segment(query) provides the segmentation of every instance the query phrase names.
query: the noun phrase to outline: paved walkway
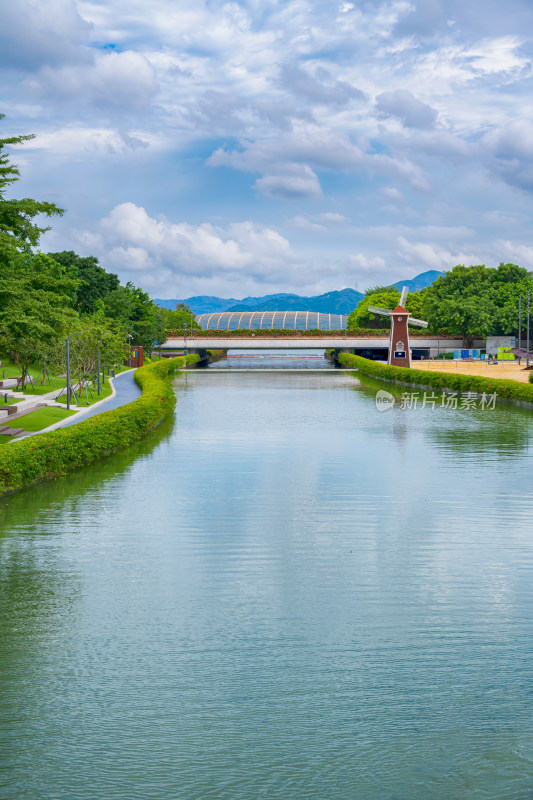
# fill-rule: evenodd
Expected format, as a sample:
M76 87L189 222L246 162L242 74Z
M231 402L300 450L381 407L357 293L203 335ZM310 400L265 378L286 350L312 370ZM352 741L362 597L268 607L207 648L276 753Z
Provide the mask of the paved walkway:
M526 368L526 363L523 359L520 365L517 360L513 361L500 361L496 364L490 364L486 361L433 360L429 361L412 361L411 366L415 369L425 369L442 372L455 372L463 374L500 379L509 379L525 383L528 383L530 372Z
M79 413L72 417L69 417L61 427L66 427L76 424L100 413L106 412L136 400L141 395L141 390L134 380L134 369L117 375L113 383L116 394L96 407L91 408L84 413Z

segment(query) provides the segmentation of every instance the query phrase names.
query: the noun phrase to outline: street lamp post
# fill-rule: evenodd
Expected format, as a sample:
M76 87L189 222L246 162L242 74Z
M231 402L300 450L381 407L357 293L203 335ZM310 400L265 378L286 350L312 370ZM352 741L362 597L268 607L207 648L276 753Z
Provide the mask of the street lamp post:
M132 333L128 334L128 340L129 354L129 358L128 362L130 369L132 365L131 352L131 345Z
M184 355L187 356L187 324L184 324Z
M529 368L529 300L530 294L528 291L527 296L527 364Z
M100 374L100 340L98 340L97 343L98 348L97 351L97 393L99 397L101 393Z
M70 410L70 398L71 394L70 375L70 340L71 336L81 335L78 331L66 337L66 379L67 401L67 410Z
M518 307L519 311L518 342L518 348L520 351L521 347L521 340L522 318L522 299L520 295L519 297L519 303Z

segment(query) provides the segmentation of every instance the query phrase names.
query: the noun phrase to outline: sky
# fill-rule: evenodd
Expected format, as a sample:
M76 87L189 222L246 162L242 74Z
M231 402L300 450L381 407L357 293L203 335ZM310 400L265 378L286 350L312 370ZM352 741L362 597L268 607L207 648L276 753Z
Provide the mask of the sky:
M361 290L407 278L429 269L451 269L456 263L494 266L503 261L533 269L532 197L533 189L533 3L529 0L351 0L241 0L235 3L211 0L0 0L0 113L0 136L34 133L36 138L11 152L22 173L10 194L52 201L66 210L42 239L42 251L71 250L96 257L109 270L163 299L203 294L238 298L281 291L310 295L349 287Z

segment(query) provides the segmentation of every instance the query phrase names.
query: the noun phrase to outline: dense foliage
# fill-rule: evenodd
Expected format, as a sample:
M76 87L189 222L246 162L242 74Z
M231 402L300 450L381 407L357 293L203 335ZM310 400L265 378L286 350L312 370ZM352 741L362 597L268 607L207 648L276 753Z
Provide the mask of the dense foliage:
M533 277L527 270L516 265L502 263L496 268L489 268L481 265L465 267L459 264L424 290L408 294L406 308L414 317L428 321L428 329L436 333L446 333L462 337L465 345L470 347L474 337L492 335L512 335L517 333L519 324L518 301L521 295L523 304L522 332L526 331L526 301L528 290L533 296ZM400 292L392 287L375 287L367 292L364 298L348 317L348 328L359 327L381 328L390 322L385 315L372 314L368 309L371 305L392 310L400 301Z
M42 233L50 228L42 227L35 222L35 218L44 215L48 217L62 214L63 210L52 203L25 198L21 199L6 199L5 192L11 184L19 179L19 169L10 162L6 149L7 146L20 144L33 138L31 134L0 139L0 269L10 264L16 255L20 253L30 253L37 244ZM4 114L0 114L0 120L4 119Z
M136 371L135 378L142 390L142 396L130 404L95 416L73 426L18 441L0 449L0 495L67 474L120 450L151 433L165 417L172 413L176 400L170 379L175 370L199 360L197 355L157 361Z
M480 265L467 267L459 265L441 277L424 292L423 312L433 331L445 331L463 336L467 345L476 336L514 334L518 329L518 299L521 295L524 303L528 291L533 294L533 278L527 270L516 265L502 263L496 268L490 268ZM522 321L525 330L525 312Z
M202 330L196 321L190 308L183 303L178 303L173 310L165 308L160 309L163 315L165 330L172 333L174 335L183 334L185 330L191 331L192 330L197 331Z
M377 287L368 291L355 309L348 317L347 324L349 330L360 328L382 329L386 326L390 331L390 318L385 315L379 315L369 311L369 306L375 306L380 308L392 310L400 304L401 292L392 287ZM421 291L409 293L407 297L406 308L415 318L423 319L423 302L425 289Z
M71 335L72 373L76 380L84 381L94 376L99 354L101 363L111 367L122 363L126 357L125 346L130 341L132 346L142 345L147 355L166 340L167 314L177 326L182 315L190 318L190 311L184 307L178 314L159 308L143 290L129 283L122 287L116 274L107 272L94 256L83 257L71 251L44 254L36 250L41 234L49 228L40 226L36 220L40 215L51 216L64 213L61 209L50 203L27 199L5 199L6 190L19 179L19 169L10 162L5 148L32 139L31 135L0 138L0 356L13 360L21 369L23 390L28 369L31 364L65 371L65 339Z

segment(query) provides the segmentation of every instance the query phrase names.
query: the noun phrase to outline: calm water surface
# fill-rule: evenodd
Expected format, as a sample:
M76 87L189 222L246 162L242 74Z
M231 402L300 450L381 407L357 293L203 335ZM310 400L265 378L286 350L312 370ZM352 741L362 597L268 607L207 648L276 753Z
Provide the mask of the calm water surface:
M67 479L0 502L0 693L0 797L4 800L254 800L261 797L294 800L533 800L533 592L532 414L504 407L485 412L433 409L376 411L375 385L344 374L239 373L189 373L176 380L177 416L154 440Z

